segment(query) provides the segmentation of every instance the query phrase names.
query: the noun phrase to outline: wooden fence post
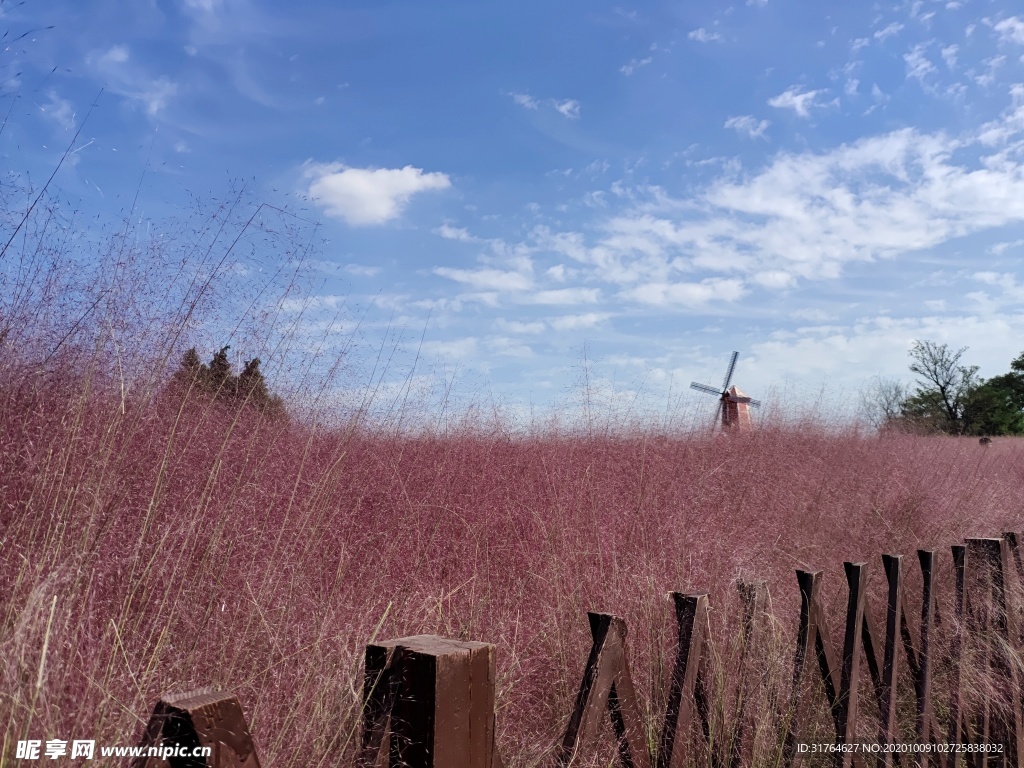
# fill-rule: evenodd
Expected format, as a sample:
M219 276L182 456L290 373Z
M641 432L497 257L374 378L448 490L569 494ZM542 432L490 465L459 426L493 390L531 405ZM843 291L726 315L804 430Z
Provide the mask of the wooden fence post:
M849 592L840 679L840 688L835 707L837 742L848 746L856 741L859 698L860 661L863 649L862 639L865 623L866 589L866 564L846 562L844 566L848 583ZM855 754L845 752L836 759L836 764L847 768L855 763Z
M969 736L964 722L963 709L963 683L961 669L963 661L963 647L965 599L965 572L967 549L963 544L951 546L955 575L955 612L954 633L951 652L953 669L950 697L950 725L948 741L953 744L965 743ZM955 768L963 764L963 755L959 752L954 752L950 763Z
M650 757L643 733L636 696L629 670L625 647L627 628L623 619L608 614L588 613L593 643L569 723L556 759L559 766L567 766L578 756L593 749L604 712L607 708L615 732L619 759L623 768L650 768Z
M152 756L143 755L132 759L131 768L155 768L168 765L172 768L261 768L247 724L237 698L231 693L208 687L193 691L163 696L156 704L140 744L144 749L164 750ZM178 754L171 754L165 751L176 746L189 751L197 747L207 747L212 751L209 758Z
M757 729L748 710L749 694L749 668L751 659L757 659L758 654L764 652L764 638L769 596L766 580L759 580L754 582L738 581L737 588L744 604L741 639L742 643L739 665L739 678L737 683L734 727L731 735L730 768L753 765L757 736Z
M1019 599L1024 591L1024 563L1022 559L1018 534L1014 532L1004 532L1003 538L1007 545L1009 556L1015 566L1018 589L1015 594ZM1021 621L1021 610L1024 606L1018 605L1010 612L1011 626L1016 628L1016 633L1011 635L1018 648L1024 649L1024 621ZM1007 565L1007 573L1010 571Z
M914 684L917 703L916 734L919 744L935 744L941 741L940 731L934 709L932 698L932 646L937 615L934 577L935 555L934 550L918 550L918 559L922 574L922 603L920 625L919 646L915 647L913 636L909 629L910 619L903 606L903 640ZM949 762L945 754L939 753L929 754L925 752L920 757L922 768L927 768L932 763L943 768Z
M1009 571L1008 541L996 538L976 538L967 540L967 562L965 608L967 621L973 640L982 644L981 654L984 673L991 673L1007 696L1005 706L994 707L988 697L984 697L979 707L975 707L971 719L978 741L982 744L998 743L1004 745L1001 755L981 753L979 763L983 767L990 765L1017 765L1018 758L1023 752L1019 676L1014 661L1007 655L1017 631L1007 604L1007 578Z
M672 592L678 630L677 653L669 684L668 703L660 737L657 764L657 768L675 768L682 765L685 756L683 748L690 729L693 707L697 705L706 739L708 728L707 696L702 690L704 684L703 675L706 656L704 652L708 623L708 594L688 595Z
M367 645L364 684L363 737L356 765L360 768L375 768L379 765L407 768L499 768L494 742L495 646L480 642L462 642L431 635L419 635Z
M783 764L788 767L793 764L797 752L796 729L800 699L800 690L809 651L815 653L835 731L836 743L849 744L855 733L857 705L857 691L864 619L865 591L864 563L846 563L845 567L850 590L844 639L842 667L836 660L820 598L821 572L796 571L801 591L801 612L794 666L793 687L790 709L791 719L786 728L783 751ZM843 766L864 766L862 755L850 752L836 752L835 764Z

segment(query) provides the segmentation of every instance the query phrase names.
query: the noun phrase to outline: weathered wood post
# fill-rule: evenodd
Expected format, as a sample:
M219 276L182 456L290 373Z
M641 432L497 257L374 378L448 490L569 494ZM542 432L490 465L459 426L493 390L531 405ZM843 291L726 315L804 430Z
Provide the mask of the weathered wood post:
M184 693L165 695L157 702L140 744L150 754L137 757L131 762L131 768L157 768L164 765L174 768L261 768L245 718L237 699L233 694L209 687ZM210 757L199 757L196 748L209 748Z
M617 743L619 763L624 768L650 768L650 756L645 742L636 693L632 681L626 651L627 628L624 620L617 616L590 612L588 616L593 642L573 710L561 746L556 755L556 764L561 767L568 766L579 757L588 758L594 748L602 720L606 711L613 727Z
M379 766L410 768L501 768L495 750L494 728L495 672L495 646L486 643L457 641L433 635L418 635L367 645L364 685L363 737L357 764L360 768L375 768Z
M702 720L702 725L707 732L706 697L700 694L705 682L702 678L707 657L704 650L708 625L709 600L706 593L688 595L672 592L678 631L677 653L669 685L668 703L659 743L657 768L675 768L682 765L686 757L686 744L695 705ZM704 711L699 711L702 703Z
M1019 676L1014 661L1008 653L1016 634L1012 613L1007 606L1007 578L1009 571L1008 541L997 538L976 538L967 540L965 612L968 630L975 645L979 645L982 674L991 675L991 684L1006 692L1006 700L996 707L986 696L972 708L970 721L981 744L1001 744L1004 750L998 754L981 753L979 765L1018 765L1019 756L1023 750Z

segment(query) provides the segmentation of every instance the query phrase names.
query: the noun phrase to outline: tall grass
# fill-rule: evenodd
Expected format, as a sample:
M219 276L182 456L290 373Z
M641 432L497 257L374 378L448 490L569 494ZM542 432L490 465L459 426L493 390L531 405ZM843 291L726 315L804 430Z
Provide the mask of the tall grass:
M249 236L278 238L236 206L209 211L194 230L177 230L178 241L88 238L73 248L68 222L52 204L48 221L35 214L4 277L0 405L0 764L10 765L19 738L95 739L103 745L135 742L154 701L161 693L217 683L241 698L264 765L334 765L350 760L357 742L363 648L372 639L430 632L498 644L498 740L507 766L547 764L565 725L589 648L585 611L600 610L627 618L633 672L650 732L655 739L674 643L668 591L710 591L716 652L727 661L737 610L736 579L767 579L780 639L769 669L783 690L800 606L793 569L826 569L826 596L836 635L844 599L841 563L950 543L1019 526L1024 492L1021 445L1010 440L982 450L974 441L771 428L733 439L627 431L515 430L468 420L439 434L376 429L358 413L338 421L313 412L284 421L166 388L177 354L228 317L244 342L285 359L290 340L261 284L234 257ZM272 289L294 291L290 259L268 265L287 277ZM331 386L318 378L296 382L308 394ZM880 566L872 587L882 594Z

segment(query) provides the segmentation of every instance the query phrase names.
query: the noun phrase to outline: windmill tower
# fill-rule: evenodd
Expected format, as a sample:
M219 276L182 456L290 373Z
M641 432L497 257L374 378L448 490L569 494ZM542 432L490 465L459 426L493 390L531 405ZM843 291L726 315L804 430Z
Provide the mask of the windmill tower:
M691 388L700 391L713 394L719 397L719 404L716 419L721 415L722 432L741 431L749 431L753 425L751 407L760 407L760 401L752 399L734 385L730 386L739 352L733 352L721 391L711 386L692 382Z

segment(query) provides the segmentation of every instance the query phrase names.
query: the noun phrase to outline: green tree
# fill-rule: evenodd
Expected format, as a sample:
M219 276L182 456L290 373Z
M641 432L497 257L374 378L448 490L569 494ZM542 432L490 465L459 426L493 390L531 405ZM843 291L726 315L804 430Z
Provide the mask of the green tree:
M909 354L912 360L909 369L919 377L915 392L906 399L901 407L901 417L918 429L949 434L963 434L967 426L966 418L968 403L972 394L981 383L977 376L978 366L962 366L961 361L967 347L954 352L945 344L940 345L933 342L915 340Z
M911 392L898 380L877 378L862 393L862 415L880 430L896 429L924 433L995 436L1000 435L1024 435L1024 352L1012 361L1008 373L987 380L979 378L977 366L966 366L961 362L967 347L953 352L947 345L926 341L915 341L909 353L911 358L910 370L918 376L917 387Z
M191 393L197 392L216 401L240 406L249 405L276 416L285 416L284 402L281 398L270 393L260 367L259 357L245 362L241 374L235 375L228 357L229 346L225 346L214 354L209 364L202 364L196 349L192 348L185 352L178 370L172 380L179 390Z
M984 381L970 394L965 411L966 430L969 434L984 435L1024 435L1024 352L1011 362L1011 372Z

